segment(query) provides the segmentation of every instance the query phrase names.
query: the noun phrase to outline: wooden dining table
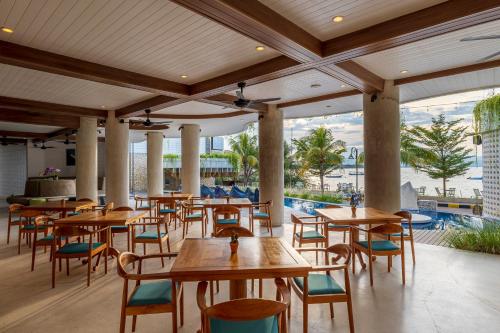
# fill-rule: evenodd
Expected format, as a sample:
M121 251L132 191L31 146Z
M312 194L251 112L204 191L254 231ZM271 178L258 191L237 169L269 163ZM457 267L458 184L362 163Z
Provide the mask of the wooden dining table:
M85 209L91 209L98 204L94 202L76 201L58 200L56 201L49 201L41 203L37 203L29 206L25 206L21 209L26 210L45 212L57 212L61 213L62 217L66 217L68 212L74 212L79 211Z
M55 223L56 226L121 226L133 223L146 216L148 212L139 210L140 211L110 211L103 215L102 211L92 211L56 220Z
M187 200L191 198L192 196L192 194L188 193L175 193L171 192L173 193L165 193L152 195L148 195L148 199L151 201L156 201L164 199L174 198L177 200Z
M185 239L177 257L170 271L173 281L203 281L230 280L230 299L247 298L247 279L259 279L285 277L302 277L306 279L312 267L292 246L285 241L278 238L258 237L239 238L239 247L236 254L231 254L231 251L228 238L195 239L191 238Z
M326 218L329 223L341 225L368 225L390 223L401 223L403 217L378 209L369 207L357 208L354 216L350 207L343 207L341 208L331 208L315 209L317 214ZM359 230L351 228L352 237L354 241L359 241ZM367 267L366 266L360 252L356 252L363 268Z

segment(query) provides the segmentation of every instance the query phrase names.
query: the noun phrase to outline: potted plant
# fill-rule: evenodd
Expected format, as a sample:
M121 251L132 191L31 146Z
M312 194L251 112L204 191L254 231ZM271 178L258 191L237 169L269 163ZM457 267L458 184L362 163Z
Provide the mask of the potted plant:
M231 250L231 254L236 254L237 252L239 243L238 240L239 237L237 233L233 233L231 236L230 245Z
M355 217L356 215L356 209L359 204L360 200L360 198L359 194L355 193L352 193L350 201L351 210L352 212L352 216Z

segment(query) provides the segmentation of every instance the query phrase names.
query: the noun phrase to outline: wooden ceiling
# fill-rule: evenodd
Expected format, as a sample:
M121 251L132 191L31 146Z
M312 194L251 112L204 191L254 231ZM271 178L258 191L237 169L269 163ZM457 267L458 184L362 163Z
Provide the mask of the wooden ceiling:
M500 29L500 6L497 0L452 0L448 1L428 0L355 0L330 0L326 1L286 0L239 1L233 0L116 0L102 1L80 0L0 0L0 24L14 29L12 35L0 31L0 121L20 121L24 117L32 123L43 124L53 117L64 127L78 126L78 117L84 115L102 117L111 108L121 117L142 117L145 107L161 114L198 116L230 114L234 118L241 114L231 104L237 82L245 80L249 86L245 92L250 98L282 97L281 106L292 109L310 103L327 102L336 99L356 99L356 93L370 93L382 89L384 79L401 79L410 75L415 80L429 80L429 72L435 78L451 74L450 69L469 66L467 71L482 69L472 66L483 56L497 47L494 42L474 42L466 46L456 41L463 36L487 34ZM206 112L194 110L192 101L205 103ZM344 16L343 23L332 23L332 16ZM266 105L255 105L253 111L266 111ZM403 68L410 71L405 77L400 73ZM311 84L321 84L320 89L312 89ZM262 52L255 49L258 45L266 46Z

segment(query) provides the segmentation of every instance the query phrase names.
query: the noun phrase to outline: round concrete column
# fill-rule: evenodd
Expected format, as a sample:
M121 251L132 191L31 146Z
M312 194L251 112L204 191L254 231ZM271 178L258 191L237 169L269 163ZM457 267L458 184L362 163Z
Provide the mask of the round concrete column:
M390 212L394 212L400 210L400 124L399 101L399 90L397 86L394 86L393 81L386 81L384 87L384 91L378 94L376 99L372 101L372 95L364 94L363 98L364 120L364 143L365 161L364 165L365 189L365 206L377 208Z
M106 167L105 171L106 181L106 203L113 202L115 207L125 206L129 206L129 132L128 123L120 123L119 119L115 118L115 111L109 111L105 129L106 143Z
M163 133L159 132L147 132L147 173L148 195L154 195L163 193Z
M96 118L82 117L80 119L80 126L76 136L76 195L77 199L81 199L86 198L91 199L97 202L98 197L97 193L98 189L97 148L97 122Z
M200 136L200 126L195 124L184 124L181 128L181 175L182 191L185 193L189 193L195 196L200 196L200 158L199 154Z
M268 105L268 112L259 117L259 180L260 202L265 202L269 200L273 200L273 206L271 209L272 226L278 226L282 225L284 216L284 152L283 129L283 112L274 105Z

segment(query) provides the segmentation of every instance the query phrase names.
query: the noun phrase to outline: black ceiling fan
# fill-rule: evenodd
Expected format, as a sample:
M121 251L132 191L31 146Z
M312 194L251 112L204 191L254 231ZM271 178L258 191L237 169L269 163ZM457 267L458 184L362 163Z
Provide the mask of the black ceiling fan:
M65 135L65 140L62 142L66 145L72 144L76 144L76 142L74 141L70 141L69 136L71 135L67 133Z
M165 125L172 123L172 121L163 121L155 122L151 121L150 117L151 111L150 109L145 109L146 118L147 119L143 121L141 120L136 120L130 119L128 122L133 125L139 127L151 128L157 126L166 126L167 129L169 127ZM119 120L121 123L125 123L124 119Z
M500 35L485 35L487 36L469 37L468 37L460 39L461 42L472 41L489 40L500 39ZM500 51L493 53L485 57L480 59L479 61L484 61L500 56Z
M243 111L254 112L256 112L247 108L249 108L255 103L264 103L268 102L277 101L281 99L282 98L273 98L259 99L253 100L245 98L243 91L246 86L246 82L239 82L237 85L239 89L235 92L238 98L238 99L234 100L233 103L237 108L242 109L247 109Z
M0 145L3 146L14 145L21 144L22 143L20 139L15 139L7 138L6 136L2 136L4 137L0 138Z
M38 142L34 142L34 148L38 148L44 150L49 149L53 149L56 147L51 146L47 146L46 147L45 142L43 139L42 141ZM39 146L37 145L41 142L41 146Z

